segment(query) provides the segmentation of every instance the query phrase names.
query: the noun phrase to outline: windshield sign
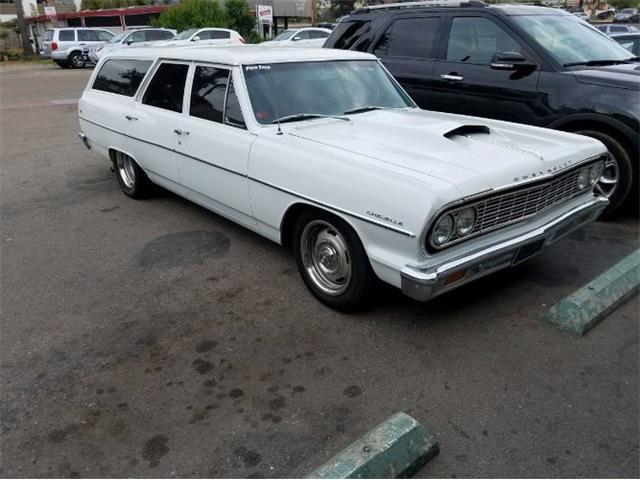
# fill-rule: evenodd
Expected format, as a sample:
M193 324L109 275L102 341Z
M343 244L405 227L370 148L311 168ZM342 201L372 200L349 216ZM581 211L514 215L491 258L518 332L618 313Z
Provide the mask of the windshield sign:
M516 22L543 48L555 59L561 64L584 64L590 62L615 62L628 60L630 56L628 52L614 41L577 18L566 15L524 15L513 17Z
M279 120L294 121L311 120L326 117L343 117L377 109L415 107L414 103L397 85L375 59L361 61L339 61L284 63L246 65L243 69L248 91L256 120L261 124L271 124Z

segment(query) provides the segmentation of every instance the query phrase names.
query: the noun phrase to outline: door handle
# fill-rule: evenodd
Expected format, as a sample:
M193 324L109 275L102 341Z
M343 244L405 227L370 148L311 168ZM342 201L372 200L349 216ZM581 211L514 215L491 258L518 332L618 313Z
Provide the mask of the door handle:
M129 116L131 115L126 115L125 118L129 121L137 121L138 119L137 117Z
M441 74L440 77L445 80L450 81L461 81L465 78L463 76L456 74Z
M188 136L190 132L185 130L178 129L174 129L174 131L177 135L181 135Z

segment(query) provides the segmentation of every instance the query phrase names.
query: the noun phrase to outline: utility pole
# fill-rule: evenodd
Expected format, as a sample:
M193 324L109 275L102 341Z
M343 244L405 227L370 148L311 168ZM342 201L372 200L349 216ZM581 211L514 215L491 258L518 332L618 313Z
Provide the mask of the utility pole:
M317 24L317 0L311 0L311 24L314 28Z
M24 15L24 10L22 0L14 0L16 8L17 20L19 28L23 51L23 57L27 58L33 56L34 52L31 43L29 39L29 32Z

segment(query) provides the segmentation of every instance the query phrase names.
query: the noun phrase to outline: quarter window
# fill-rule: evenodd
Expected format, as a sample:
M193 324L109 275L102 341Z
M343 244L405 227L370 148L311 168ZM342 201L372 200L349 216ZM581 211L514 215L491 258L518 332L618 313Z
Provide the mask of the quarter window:
M191 93L190 104L190 115L196 117L220 123L222 123L225 98L229 74L229 70L210 67L197 66L195 71Z
M228 87L225 112L225 124L240 128L246 128L242 113L240 106L239 100L235 92L233 81L233 79L230 79Z
M373 53L380 57L388 56L392 57L433 58L434 45L437 39L437 29L439 22L439 17L424 17L422 18L409 18L396 20L385 32L374 48Z
M73 30L60 30L58 35L59 41L75 41L75 31Z
M185 82L189 67L184 64L163 63L158 68L148 86L141 103L148 105L176 112L181 112L182 110Z
M479 17L459 17L453 19L448 44L446 60L451 61L489 65L495 53L500 52L514 52L523 53L519 44L503 29L492 21Z
M113 59L105 62L98 73L92 87L94 89L131 97L135 94L151 64L151 61L131 60L117 60Z

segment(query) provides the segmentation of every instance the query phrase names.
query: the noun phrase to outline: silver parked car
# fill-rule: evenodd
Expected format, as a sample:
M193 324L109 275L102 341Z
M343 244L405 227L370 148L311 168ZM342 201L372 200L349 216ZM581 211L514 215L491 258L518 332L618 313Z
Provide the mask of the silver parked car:
M91 28L54 28L46 30L43 45L42 56L49 57L62 68L82 68L85 64L85 58L83 55L83 49L89 48L93 45L105 43L115 36L111 31L105 29Z
M612 35L628 33L636 33L639 31L636 27L632 25L610 24L606 24L602 25L598 25L596 28L600 31L608 35Z
M166 41L174 38L176 33L174 30L159 28L141 28L143 29L127 30L122 32L112 38L106 43L94 45L85 50L85 55L92 63L97 63L104 54L121 48L125 48L129 46L140 46L144 44L151 44L162 41Z

